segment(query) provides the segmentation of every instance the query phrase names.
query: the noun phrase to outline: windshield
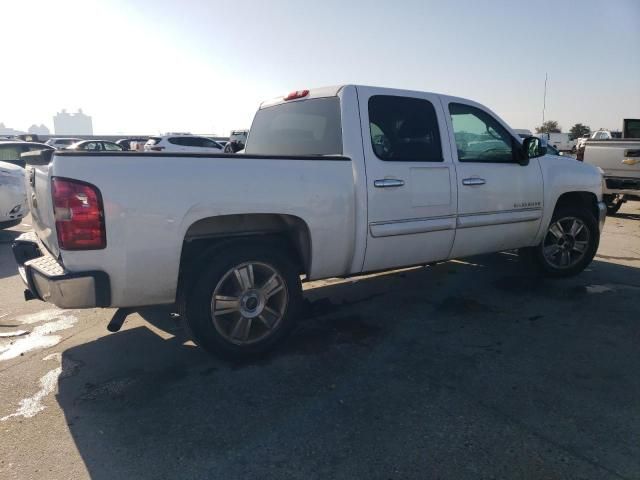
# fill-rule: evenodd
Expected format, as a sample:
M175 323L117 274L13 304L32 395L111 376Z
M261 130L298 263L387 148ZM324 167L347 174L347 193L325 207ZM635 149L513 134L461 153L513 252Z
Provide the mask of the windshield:
M254 119L247 141L245 152L249 154L282 155L342 155L342 144L340 114L340 105L338 97L330 97L279 104L259 110Z

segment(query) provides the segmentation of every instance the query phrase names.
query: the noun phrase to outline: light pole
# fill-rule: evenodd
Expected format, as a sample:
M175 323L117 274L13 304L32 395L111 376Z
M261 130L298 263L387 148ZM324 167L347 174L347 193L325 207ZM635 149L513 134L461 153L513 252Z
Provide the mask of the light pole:
M544 127L545 117L546 101L547 87L547 83L548 77L546 72L545 74L544 91L543 100L542 119L542 124Z

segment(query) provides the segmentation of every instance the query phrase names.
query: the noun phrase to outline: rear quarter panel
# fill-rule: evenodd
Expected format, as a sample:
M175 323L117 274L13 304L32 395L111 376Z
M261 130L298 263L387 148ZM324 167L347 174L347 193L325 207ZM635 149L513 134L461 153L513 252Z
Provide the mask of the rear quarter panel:
M107 271L111 280L113 306L136 306L171 303L175 300L180 258L184 236L189 227L198 220L219 215L254 213L272 213L294 215L306 221L312 240L312 278L340 275L350 271L354 248L355 210L352 166L351 161L254 159L238 155L231 158L219 157L172 156L163 154L96 156L65 156L54 161L52 174L82 180L96 185L101 191L105 208L107 239L107 249L81 252L61 252L63 262L70 271L94 269Z

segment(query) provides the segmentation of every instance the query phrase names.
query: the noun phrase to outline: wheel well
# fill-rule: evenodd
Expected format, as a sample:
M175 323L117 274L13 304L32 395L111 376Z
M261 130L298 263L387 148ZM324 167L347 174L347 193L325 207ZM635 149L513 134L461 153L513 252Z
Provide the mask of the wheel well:
M223 244L227 244L245 238L255 238L264 241L277 241L278 245L290 252L292 258L299 266L301 274L309 274L311 264L311 238L307 224L297 216L278 214L238 214L210 217L199 220L190 226L185 235L181 255L180 272L181 278L187 272L197 267L202 257L212 253Z
M596 195L590 192L568 192L563 194L559 197L555 207L555 211L563 207L573 207L586 208L593 215L594 219L598 220L599 214L598 203Z

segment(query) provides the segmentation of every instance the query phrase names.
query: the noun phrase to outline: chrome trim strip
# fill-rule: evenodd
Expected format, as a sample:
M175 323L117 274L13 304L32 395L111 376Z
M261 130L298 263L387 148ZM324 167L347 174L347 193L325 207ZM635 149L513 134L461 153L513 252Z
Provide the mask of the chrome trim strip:
M425 233L455 229L455 216L412 219L390 222L372 223L369 225L371 236L375 238L391 236Z
M369 230L372 237L376 238L390 236L424 233L448 230L458 228L469 228L483 226L497 225L535 221L542 219L542 208L525 208L527 209L508 210L496 212L487 212L468 214L459 216L453 215L437 217L417 218L394 221L375 222L369 223Z
M459 216L457 219L457 228L470 228L484 226L497 225L535 221L541 219L542 215L542 209L523 209L521 210L516 210L477 214Z

